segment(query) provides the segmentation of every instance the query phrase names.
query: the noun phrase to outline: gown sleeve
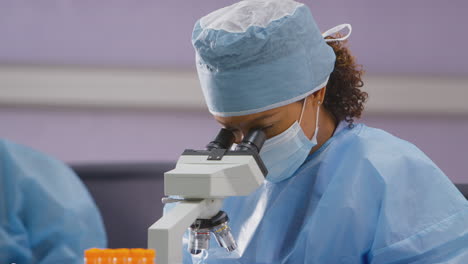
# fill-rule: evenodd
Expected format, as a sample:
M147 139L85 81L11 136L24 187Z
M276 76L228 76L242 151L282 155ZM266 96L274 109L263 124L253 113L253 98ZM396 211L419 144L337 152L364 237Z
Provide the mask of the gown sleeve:
M367 158L384 183L384 188L372 247L368 255L369 264L392 263L468 263L468 202L438 167L421 151L413 145L402 140L387 144L388 150Z
M41 264L64 263L82 263L84 250L93 247L106 247L106 239L105 232L101 217L95 204L84 186L74 173L62 163L36 151L7 141L0 141L0 259L6 263L36 263Z

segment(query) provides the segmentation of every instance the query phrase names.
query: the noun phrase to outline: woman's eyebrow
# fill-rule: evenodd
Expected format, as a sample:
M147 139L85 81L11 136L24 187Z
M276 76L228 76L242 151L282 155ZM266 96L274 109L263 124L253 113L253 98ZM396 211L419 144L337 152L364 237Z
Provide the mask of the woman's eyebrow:
M257 122L262 120L267 119L277 114L279 112L277 111L261 116L257 117L253 119L242 123L252 123ZM220 123L227 129L235 130L236 128L233 126L220 120L217 121Z
M252 123L250 122L255 122L269 118L277 114L277 111L275 111L275 112L267 114L268 115L260 116L258 117L253 119L250 121L248 122Z

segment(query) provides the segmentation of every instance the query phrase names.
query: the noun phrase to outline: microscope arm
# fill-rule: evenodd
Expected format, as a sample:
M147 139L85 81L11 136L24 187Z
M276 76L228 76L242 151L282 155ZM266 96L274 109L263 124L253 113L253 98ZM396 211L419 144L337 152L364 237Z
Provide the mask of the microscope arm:
M184 201L180 202L172 209L168 213L164 214L162 218L156 222L149 228L148 237L148 248L155 249L157 253L158 264L182 264L182 239L183 235L189 226L202 214L207 210L207 205L213 201L201 200L198 201Z

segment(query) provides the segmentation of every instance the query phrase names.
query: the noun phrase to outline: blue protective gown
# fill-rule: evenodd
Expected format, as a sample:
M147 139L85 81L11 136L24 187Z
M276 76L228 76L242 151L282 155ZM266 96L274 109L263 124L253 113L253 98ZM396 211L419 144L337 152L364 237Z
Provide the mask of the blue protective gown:
M29 148L4 140L0 140L0 263L34 264L56 264L60 263L73 264L83 263L83 254L85 249L92 247L106 247L106 237L101 217L93 201L84 186L72 171L62 163Z
M226 199L223 210L228 213L233 234L238 242L238 251L230 255L216 244L213 237L206 263L228 264L305 263L374 263L468 263L468 202L444 174L425 154L412 144L391 135L381 130L359 124L352 128L343 128L332 137L318 150L309 156L293 177L276 184L267 181L248 197L231 197ZM197 263L199 258L192 258L186 250L188 240L184 237L184 263Z

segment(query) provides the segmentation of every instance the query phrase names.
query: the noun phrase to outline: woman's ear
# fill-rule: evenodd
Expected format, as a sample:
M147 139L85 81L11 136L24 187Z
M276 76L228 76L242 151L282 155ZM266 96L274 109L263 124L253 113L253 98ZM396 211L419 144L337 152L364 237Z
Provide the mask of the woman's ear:
M320 102L320 104L323 104L326 92L326 86L324 86L324 87L310 95L310 100L311 98L313 102L316 103Z

